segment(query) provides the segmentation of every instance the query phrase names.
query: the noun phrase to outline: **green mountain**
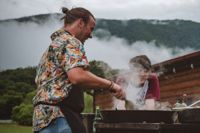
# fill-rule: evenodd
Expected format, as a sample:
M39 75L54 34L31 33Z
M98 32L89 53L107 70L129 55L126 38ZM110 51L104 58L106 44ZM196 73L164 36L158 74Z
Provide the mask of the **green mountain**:
M184 48L189 47L197 49L200 49L200 23L190 21L182 20L143 20L139 19L123 20L113 20L101 19L97 19L97 24L93 35L101 39L108 39L112 36L114 36L122 38L126 40L130 45L135 42L138 41L144 41L149 42L154 41L156 45L161 46L161 45L165 45L167 47L173 47L171 48L177 47ZM43 15L38 15L20 18L17 19L7 20L0 21L0 25L3 22L13 21L13 20L18 22L21 23L26 22L26 23L30 22L34 22L40 24L42 24L50 20L55 19L59 21L59 19L63 16L60 14L41 14Z
M138 19L132 20L109 20L101 19L97 21L97 27L96 25L95 35L98 37L105 38L109 36L115 36L126 39L130 44L135 42L138 41L144 41L149 42L154 41L158 45L164 45L168 47L178 47L182 48L189 47L200 49L200 23L192 22L193 21L175 20L167 20L163 21L157 20L136 20Z

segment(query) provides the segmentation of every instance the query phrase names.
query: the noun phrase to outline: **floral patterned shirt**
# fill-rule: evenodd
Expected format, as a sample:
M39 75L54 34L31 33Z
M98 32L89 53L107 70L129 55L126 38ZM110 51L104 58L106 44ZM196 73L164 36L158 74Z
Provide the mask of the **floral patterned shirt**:
M33 99L34 110L33 117L33 130L38 131L43 128L49 125L52 120L58 117L64 117L64 116L59 107L54 105L62 100L68 96L72 85L68 79L67 75L67 71L75 67L81 66L82 67L88 67L89 64L85 55L85 51L82 43L77 39L69 33L63 28L51 34L52 42L48 48L43 55L37 68L36 77L35 81L37 85L37 89L35 97ZM43 103L45 104L38 104Z

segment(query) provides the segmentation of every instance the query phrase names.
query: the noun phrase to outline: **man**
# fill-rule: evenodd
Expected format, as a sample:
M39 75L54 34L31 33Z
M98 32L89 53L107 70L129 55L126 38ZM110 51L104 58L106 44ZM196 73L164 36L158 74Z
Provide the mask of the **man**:
M36 95L33 99L34 108L33 121L33 125L34 131L41 133L84 133L86 132L84 127L82 121L80 114L84 108L83 93L83 88L92 89L98 89L98 88L110 90L118 98L123 99L125 94L122 87L109 80L101 78L95 75L88 71L88 67L89 65L85 54L84 45L85 40L92 37L91 34L95 26L95 19L93 15L87 10L83 8L74 8L70 10L63 8L62 10L65 15L63 18L64 20L64 27L59 30L55 32L51 35L52 42L48 48L43 55L38 66L35 80L37 85L37 90Z

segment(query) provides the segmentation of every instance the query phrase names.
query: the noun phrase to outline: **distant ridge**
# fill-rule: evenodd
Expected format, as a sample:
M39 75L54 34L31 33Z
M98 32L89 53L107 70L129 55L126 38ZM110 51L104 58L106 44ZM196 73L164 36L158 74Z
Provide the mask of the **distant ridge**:
M52 14L40 14L38 15L28 16L12 19L0 20L0 23L5 22L9 22L14 20L15 21L24 23L25 22L34 22L39 24L44 23L44 22L49 20L50 18L54 18L59 20L62 16L62 14L56 13Z
M200 23L184 20L147 20L139 19L121 20L99 19L97 19L97 24L93 35L101 39L109 39L113 36L114 36L125 39L130 45L135 42L138 41L155 42L156 45L160 46L164 46L172 48L176 48L177 47L182 48L186 48L188 47L196 49L200 49ZM55 19L55 21L59 21L62 16L62 14L54 13L56 14L43 14L31 16L24 17L15 19L1 20L0 19L0 24L8 22L16 21L20 23L24 23L33 22L38 24L42 24L50 20L51 19Z

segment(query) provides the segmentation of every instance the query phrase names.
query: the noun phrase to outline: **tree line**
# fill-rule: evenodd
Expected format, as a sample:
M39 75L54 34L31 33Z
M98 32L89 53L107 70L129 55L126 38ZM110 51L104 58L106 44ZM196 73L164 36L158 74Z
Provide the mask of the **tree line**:
M34 97L36 88L35 80L36 72L36 67L28 67L24 68L17 68L17 69L1 71L0 74L0 95L1 93L0 102L0 119L11 119L22 125L32 125L32 117L33 111L32 98ZM112 70L105 62L101 61L94 61L96 60L88 62L90 63L90 71L95 74L101 77L108 78L117 73L117 70ZM85 108L84 112L92 112L93 110L93 106L92 108L93 102L92 91L90 91L86 89L85 92Z

